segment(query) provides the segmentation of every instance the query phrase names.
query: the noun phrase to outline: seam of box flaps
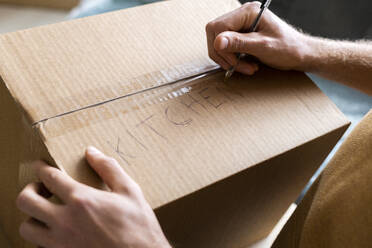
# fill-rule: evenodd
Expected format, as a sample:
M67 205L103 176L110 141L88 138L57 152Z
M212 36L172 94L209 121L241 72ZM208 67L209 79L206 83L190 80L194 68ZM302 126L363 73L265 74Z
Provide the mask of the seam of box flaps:
M190 75L162 84L143 89L130 93L117 97L107 100L103 101L83 107L73 110L62 113L51 117L45 118L36 122L32 123L32 126L35 126L46 121L64 116L81 111L92 108L100 106L111 102L137 95L150 91L182 82L183 81L190 82L222 71L220 67L219 66L215 66L211 69L205 70L196 74Z

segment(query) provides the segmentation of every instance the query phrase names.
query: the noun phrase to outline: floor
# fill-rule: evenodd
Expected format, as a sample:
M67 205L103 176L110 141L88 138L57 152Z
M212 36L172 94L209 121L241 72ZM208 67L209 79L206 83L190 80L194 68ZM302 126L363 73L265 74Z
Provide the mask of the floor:
M130 7L150 2L152 0L97 0L95 1L85 0L85 4L77 8L71 12L49 9L16 7L8 5L0 5L0 33L10 32L18 30L46 24L58 22L122 8ZM303 25L305 30L310 32L332 37L340 37L345 34L352 34L350 38L369 37L372 33L372 22L369 18L365 23L365 15L372 16L369 10L358 12L359 17L342 30L329 28L334 22L327 22L327 25L320 25L318 30L315 24L311 26L312 20L311 11L306 11L306 6L311 9L310 3L299 4L300 1L290 0L282 0L276 2L273 8L284 17L299 26ZM323 79L315 75L308 74L314 81L335 103L352 122L353 128L360 120L372 107L372 98L359 92L331 81ZM248 248L260 248L269 247L288 217L295 210L296 206L294 203L269 237ZM353 8L356 12L360 10L363 2L368 3L362 0L357 0L353 2ZM364 25L359 25L359 28L353 32L344 32L348 29L351 29L350 25L357 25L357 19ZM0 247L8 248L3 237L2 239L0 230ZM328 160L332 157L332 153L322 167L323 168ZM334 0L329 2L339 1L344 2L340 0ZM335 10L343 9L339 7ZM333 16L337 16L333 11ZM323 22L325 17L322 17ZM341 144L340 142L337 147Z

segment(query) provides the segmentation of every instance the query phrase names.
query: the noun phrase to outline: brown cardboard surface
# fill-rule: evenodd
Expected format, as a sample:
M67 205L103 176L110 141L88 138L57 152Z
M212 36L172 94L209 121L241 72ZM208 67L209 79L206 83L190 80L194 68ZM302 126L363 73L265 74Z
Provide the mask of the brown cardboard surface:
M203 71L210 69L215 64L208 58L206 46L205 27L207 22L239 6L236 0L200 1L192 0L187 3L177 0L163 3L152 4L92 17L32 29L4 35L0 37L0 74L6 83L11 82L8 86L14 96L20 103L30 116L33 123L46 118L135 92Z
M0 247L5 248L10 248L9 243L6 237L1 229L0 230Z
M44 121L37 126L43 137L44 141L57 164L61 164L68 174L92 184L91 176L81 160L86 146L90 144L116 157L136 181L141 185L151 205L156 208L268 159L308 142L313 139L315 133L324 135L331 131L329 125L339 128L344 126L344 119L328 100L302 73L285 73L267 69L262 71L253 78L238 76L229 84L223 84L223 72L194 81L168 86L123 98L100 105ZM79 136L78 146L68 144ZM283 80L280 88L276 87L278 77ZM277 109L291 109L285 115ZM327 118L320 111L328 108ZM217 152L226 150L232 151L227 153ZM312 126L307 125L312 118ZM297 118L300 113L303 118ZM332 123L327 119L332 117ZM261 131L261 136L255 139ZM312 110L307 109L311 104ZM298 84L300 77L302 82Z
M196 247L241 248L253 243L267 236L271 231L279 219L289 207L288 203L293 202L293 197L300 194L305 182L309 180L314 171L330 152L329 144L336 141L344 132L346 128L341 128L334 132L309 142L304 145L266 161L256 166L201 190L184 198L160 208L156 212L162 225L170 240L174 242L175 247Z
M55 8L70 9L76 6L77 6L80 1L78 0L0 0L0 5L1 3L10 4L18 4L34 6L48 7Z
M26 183L34 179L33 175L29 173L27 166L30 161L41 158L53 163L53 159L49 155L45 147L38 135L29 124L7 90L4 83L0 79L0 101L2 114L0 118L0 145L2 161L0 169L0 191L1 201L0 218L1 228L13 247L23 247L24 242L20 238L18 232L19 223L24 218L16 209L15 200L18 193L24 187Z
M22 218L13 206L16 194L33 177L28 167L30 161L41 158L60 168L78 180L100 188L101 183L82 158L87 145L93 145L117 159L131 176L140 184L148 201L157 212L162 225L173 242L179 242L194 247L243 247L267 235L299 193L313 173L347 127L348 122L336 107L302 72L282 72L263 67L253 78L236 74L228 84L223 84L223 73L219 72L203 77L172 82L217 67L207 56L204 27L208 21L239 6L236 0L174 0L83 19L0 36L0 74L3 80L0 89L4 114L1 118L1 151L5 161L0 169L0 195L5 201L0 207L0 221L14 247L26 247L17 234L18 225ZM175 228L177 220L184 223Z
M279 234L282 230L284 226L288 221L291 217L293 213L296 209L298 204L292 203L285 213L281 218L279 221L271 231L269 235L258 241L248 245L249 246L244 246L244 248L267 248L271 247L274 242L277 238Z

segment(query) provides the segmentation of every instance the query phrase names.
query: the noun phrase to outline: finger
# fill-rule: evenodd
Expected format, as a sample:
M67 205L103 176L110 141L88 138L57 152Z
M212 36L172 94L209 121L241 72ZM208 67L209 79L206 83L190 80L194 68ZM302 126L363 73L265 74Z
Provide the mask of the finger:
M49 165L42 161L36 161L32 165L36 171L36 173L39 178L44 184L49 191L59 197L62 201L66 202L69 198L72 192L79 187L85 187L73 179L65 173L60 170Z
M219 52L232 53L249 53L247 54L255 55L260 48L261 48L262 38L259 34L255 33L241 33L235 32L228 31L220 33L216 38L214 45L215 49Z
M56 205L50 202L39 194L41 186L41 183L32 183L27 185L18 196L16 202L17 206L20 210L28 215L41 221L47 224L51 223L54 218L54 212Z
M38 222L32 219L29 219L21 224L19 231L20 234L22 238L36 245L43 247L52 247L52 241L51 234L49 229Z
M238 61L237 56L235 53L223 52L218 52L219 55L227 61L230 66L231 68L231 66L235 66L236 65Z
M208 48L208 53L210 58L219 65L226 70L231 66L228 62L224 60L221 56L217 54L217 52L214 47L214 43L216 36L216 31L215 27L210 24L209 23L206 27L207 38Z
M209 54L209 57L216 63L221 66L224 70L228 70L231 66L226 60L217 53L214 50L213 52Z
M242 60L238 60L237 55L233 53L221 53L221 57L222 55L231 65L236 67L235 70L244 74L251 75L256 72L259 68L258 63L254 62L248 62L241 59Z
M93 168L105 183L112 191L119 192L128 191L128 187L134 182L129 176L123 169L116 160L112 158L107 156L100 151L96 148L91 146L87 148L86 154L86 158L91 167Z
M219 26L223 26L225 27L225 31L229 30L234 31L243 31L249 29L249 28L254 21L254 20L257 16L260 10L261 3L257 1L255 2L250 2L245 4L239 8L236 9L226 14L219 17L213 21L214 24Z
M259 69L259 67L257 63L251 62L247 62L243 60L241 60L236 66L236 71L237 71L244 74L248 75L252 75L258 71Z

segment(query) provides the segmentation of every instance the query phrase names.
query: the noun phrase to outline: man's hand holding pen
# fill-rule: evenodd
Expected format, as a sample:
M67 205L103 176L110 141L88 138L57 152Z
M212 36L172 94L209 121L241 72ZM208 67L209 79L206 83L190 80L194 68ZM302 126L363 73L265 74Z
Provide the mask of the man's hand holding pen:
M211 58L225 70L229 70L232 66L236 66L236 71L249 75L253 75L259 68L258 63L242 60L238 62L236 54L242 53L253 56L263 63L275 68L285 70L304 70L304 59L311 54L310 46L307 43L308 37L283 21L269 10L264 12L255 32L248 33L244 33L244 30L248 30L260 12L261 2L251 2L245 4L240 8L216 19L209 23L206 27L208 46L208 51Z

